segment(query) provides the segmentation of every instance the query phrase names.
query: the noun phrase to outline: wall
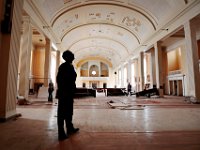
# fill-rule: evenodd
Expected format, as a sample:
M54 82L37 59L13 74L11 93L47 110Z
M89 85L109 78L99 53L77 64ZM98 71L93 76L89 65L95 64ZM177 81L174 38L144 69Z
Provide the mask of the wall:
M105 63L102 64L101 62L96 60L92 60L87 63L87 62L79 67L76 68L77 75L76 86L78 87L82 87L83 83L85 83L87 88L91 88L91 84L92 82L97 83L99 88L102 88L104 83L108 84L107 85L107 87L113 88L115 84L115 75L111 66L110 68L109 65ZM94 77L87 77L89 76L88 74L89 70L92 65L94 65L98 66L97 74L99 74L99 76L100 77L98 77L92 76ZM80 75L84 75L84 78L83 76L81 77ZM102 75L105 77L101 77L100 75ZM107 68L108 67L108 70L106 70ZM82 69L80 68L81 66L82 68ZM107 66L105 66L106 64Z
M88 70L82 70L84 69L80 70L80 72L81 76L86 77L88 77Z
M176 49L167 53L168 65L168 72L178 70L180 70L180 60L181 60L178 54L178 49Z
M178 40L177 40L172 44L167 45L166 48L167 58L166 73L166 77L168 76L170 70L171 71L179 70L182 72L180 72L183 76L186 72L186 68L185 59L186 59L185 52L186 51L185 46L185 39L183 38ZM168 88L168 78L166 78L165 84L165 94L167 94L169 93ZM183 85L180 86L183 86L185 89L186 85L186 84L183 80ZM187 90L186 88L185 90Z

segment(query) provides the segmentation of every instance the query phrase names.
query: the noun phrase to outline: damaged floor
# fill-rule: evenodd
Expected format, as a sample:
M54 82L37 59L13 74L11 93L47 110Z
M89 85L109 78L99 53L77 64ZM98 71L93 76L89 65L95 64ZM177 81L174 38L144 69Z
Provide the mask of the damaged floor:
M3 150L80 150L150 150L200 150L200 104L192 104L187 102L184 97L165 96L164 98L144 98L146 97L137 98L133 96L107 97L100 97L95 98L89 97L85 98L75 99L74 106L74 125L80 128L80 132L61 142L57 140L57 103L56 98L53 103L48 103L46 98L30 98L31 105L17 105L17 112L22 114L22 116L18 118L0 124L0 129L1 133L0 140L0 149Z

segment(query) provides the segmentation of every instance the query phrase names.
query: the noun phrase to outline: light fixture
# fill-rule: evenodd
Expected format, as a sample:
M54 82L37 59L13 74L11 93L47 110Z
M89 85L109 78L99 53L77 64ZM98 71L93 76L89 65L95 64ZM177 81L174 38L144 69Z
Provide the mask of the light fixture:
M165 28L160 30L166 31L170 30L167 28Z
M92 73L92 75L96 75L96 71L93 70Z
M43 26L43 29L48 28L50 28L50 26Z

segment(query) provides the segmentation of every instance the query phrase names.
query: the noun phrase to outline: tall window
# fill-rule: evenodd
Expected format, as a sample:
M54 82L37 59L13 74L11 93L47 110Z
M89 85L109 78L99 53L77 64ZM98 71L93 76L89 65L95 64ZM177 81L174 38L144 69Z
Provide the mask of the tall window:
M88 77L88 62L87 62L83 64L80 69L80 76L83 77Z
M128 80L127 75L127 70L128 72L127 67L125 67L124 70L124 77L123 84L124 82L124 87L127 87L127 80L128 82L127 78Z
M118 79L119 87L121 87L121 80L122 80L121 76L122 78L121 73L121 69L117 72L119 72L118 75Z
M108 77L109 75L109 71L108 66L104 63L101 62L100 65L101 73L101 77Z

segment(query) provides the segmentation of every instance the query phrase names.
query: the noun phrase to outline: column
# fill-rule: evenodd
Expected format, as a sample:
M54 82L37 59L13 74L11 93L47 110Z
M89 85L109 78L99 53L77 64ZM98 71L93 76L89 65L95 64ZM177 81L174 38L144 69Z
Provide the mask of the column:
M155 62L155 50L153 49L151 49L151 69L150 67L151 72L150 79L151 77L150 81L151 79L151 83L150 87L153 88L155 85L156 87L156 75Z
M139 89L139 70L138 63L138 59L135 59L134 62L135 73L136 81L135 80L136 86L136 92L137 92L141 91Z
M0 6L1 8L5 7L5 12L7 12L7 6L8 8L9 6L8 11L10 15L5 15L4 18L0 18L1 19L0 21L4 20L5 22L3 23L7 23L10 24L12 19L12 25L11 34L9 28L5 28L1 30L0 37L0 61L1 59L0 68L1 71L0 78L0 121L6 121L7 119L17 115L16 110L16 105L17 87L18 65L19 61L20 45L21 30L20 30L22 26L22 16L23 6L24 0L18 0L16 1L6 1L6 5L4 7L4 1L0 1ZM8 6L7 2L14 2L14 6L13 10L9 8L13 4L10 4ZM12 16L14 18L11 18L11 13L16 14ZM0 12L3 13L3 9L0 9ZM9 26L4 26L7 27Z
M162 66L163 68L162 63L162 55L161 42L158 42L154 44L155 54L155 58L156 74L156 85L159 90L159 96L162 97L163 95L163 87L164 89L163 84L163 70Z
M140 80L139 85L140 83L140 90L139 88L140 91L144 90L144 62L143 64L144 60L143 62L144 54L143 52L140 52L139 59L139 67L140 65L139 72Z
M50 78L51 78L50 73L51 59L51 44L50 40L46 38L45 54L45 58L44 73L44 86L47 87L48 87L48 83Z
M186 94L188 96L192 96L196 98L199 103L200 101L200 81L199 64L198 55L198 51L196 35L196 29L195 25L193 25L192 21L189 21L184 24L184 25L186 48L185 54L186 56L185 60L186 62L186 74L185 78L187 91Z
M114 83L114 88L118 88L117 87L118 81L117 83L118 79L117 81L118 77L117 79L118 74L117 76L117 71L114 72L114 76L115 82L114 80L115 85ZM109 73L110 78L111 76L111 74ZM109 68L109 70L110 70L110 69ZM109 86L108 85L108 87L109 87Z
M33 50L31 47L31 54L30 58L31 56L30 61L30 66L29 79L29 91L30 89L32 90L28 92L30 93L28 94L34 94L32 93L34 90L34 86L33 73Z
M30 17L24 17L23 20L23 32L21 40L20 57L20 62L19 66L20 70L19 75L19 93L18 93L20 96L24 96L25 99L28 99L29 87L29 83L30 67L31 56L32 40L32 27L30 21Z
M172 94L171 93L170 90L171 92L170 81L168 77L168 79L168 95Z
M60 57L60 51L56 51L56 74L57 74L59 66L60 66L61 63L60 60L61 55Z
M55 74L56 72L55 78L57 75L59 66L60 66L61 63L60 60L61 55L60 57L61 54L59 50L57 50L56 53L56 69ZM55 86L56 87L57 87L57 83L56 80L54 84ZM55 89L56 89L56 88L55 87Z
M172 85L173 87L172 90L173 88L172 95L176 95L175 80L172 80Z

